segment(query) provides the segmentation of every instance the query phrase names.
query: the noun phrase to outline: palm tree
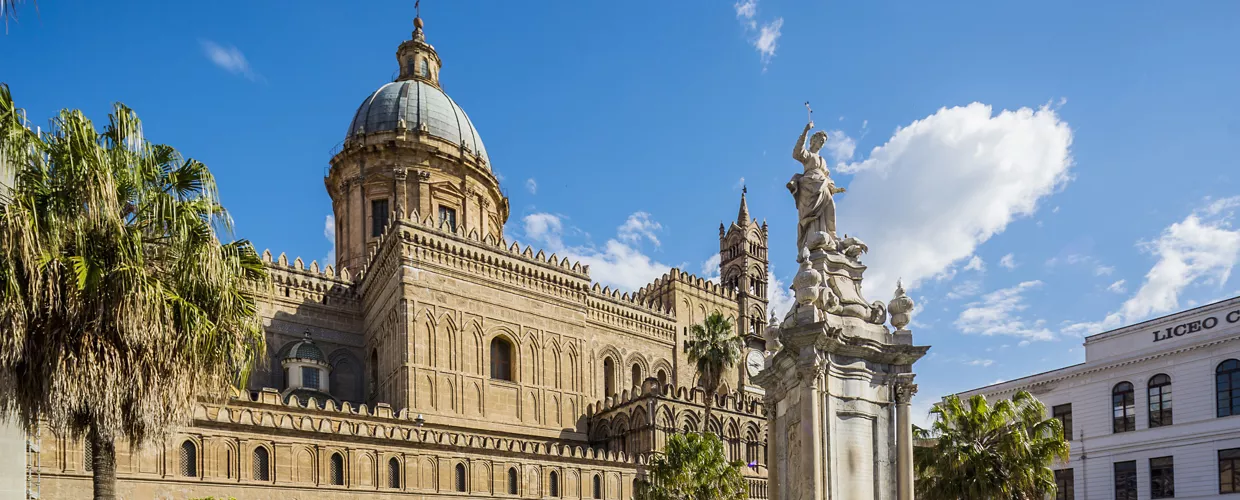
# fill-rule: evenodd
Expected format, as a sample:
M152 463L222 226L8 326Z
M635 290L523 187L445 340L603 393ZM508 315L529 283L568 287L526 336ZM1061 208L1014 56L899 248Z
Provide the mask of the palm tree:
M723 441L711 434L687 433L670 435L663 452L654 455L644 477L637 481L635 499L640 500L743 500L747 498L746 484L741 472L743 464L739 461L726 462Z
M690 330L693 337L688 343L688 357L690 362L695 363L699 378L699 384L706 394L704 430L708 430L715 397L725 371L737 363L740 357L742 342L741 338L733 333L731 322L719 312L715 312L705 318L704 323L693 325Z
M917 446L914 451L918 497L930 500L947 499L1003 499L1026 500L1041 499L1054 494L1056 487L1050 465L1056 460L1068 460L1069 449L1060 420L1046 417L1046 407L1027 391L1019 391L1009 400L1001 400L992 405L981 395L970 397L967 408L957 396L950 396L931 410L936 419L929 432L922 432L920 438L927 439L925 446Z
M9 18L10 19L17 20L16 11L16 5L22 1L20 0L0 0L0 17L5 21L6 34L7 32ZM36 6L37 8L37 1Z
M41 423L60 435L88 439L92 447L95 499L115 498L115 440L125 439L134 447L165 438L191 417L192 406L199 397L224 397L230 387L242 386L253 362L265 348L256 302L257 291L265 290L266 274L252 246L244 239L223 244L218 236L231 234L231 223L216 194L214 179L203 163L181 157L172 147L147 143L135 112L117 103L102 133L79 111L62 111L41 134L29 128L6 86L0 84L0 153L17 174L10 201L0 208L0 417L14 417L29 429Z

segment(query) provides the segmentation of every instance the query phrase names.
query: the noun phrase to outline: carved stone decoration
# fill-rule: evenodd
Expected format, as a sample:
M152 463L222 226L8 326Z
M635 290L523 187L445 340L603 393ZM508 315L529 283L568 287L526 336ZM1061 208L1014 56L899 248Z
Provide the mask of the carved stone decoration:
M774 312L772 310L770 317L769 323L763 334L767 351L771 356L782 348L782 343L779 338L780 328Z
M914 301L906 295L905 291L902 286L902 282L898 279L896 290L888 308L891 314L891 325L898 330L904 330L911 320L911 314L914 309L915 305Z
M394 167L393 170L393 174L396 181L400 181L402 182L406 180L408 175L409 169L405 167Z
M893 386L893 395L897 404L909 404L918 390L917 384L912 383L912 376L907 377L899 377Z
M415 170L416 180L425 182L429 180L431 176L430 172L425 170Z

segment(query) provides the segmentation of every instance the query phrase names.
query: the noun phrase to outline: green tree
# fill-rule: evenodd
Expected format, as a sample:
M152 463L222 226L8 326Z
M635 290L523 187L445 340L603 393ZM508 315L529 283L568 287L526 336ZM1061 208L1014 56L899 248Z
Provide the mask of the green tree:
M17 20L16 11L17 4L21 2L21 0L0 0L0 16L5 22L6 33L7 33L8 23L10 19Z
M691 327L692 339L688 341L688 360L695 364L699 377L699 385L706 392L705 415L703 430L708 430L716 394L725 372L739 361L742 345L741 337L733 333L731 322L718 311L707 316L702 324L696 324Z
M1019 391L1009 400L1000 400L992 405L981 395L970 397L967 407L957 396L950 396L931 410L935 420L930 430L917 433L927 444L914 449L917 497L929 500L988 499L1040 500L1055 493L1056 487L1051 465L1056 459L1068 460L1069 445L1063 436L1063 429L1059 419L1047 418L1045 406L1027 391Z
M747 498L746 483L742 475L743 464L739 461L729 462L725 459L723 442L718 436L705 433L688 433L684 434L673 434L669 437L663 452L654 455L647 469L645 476L637 481L635 496L636 500L743 500Z
M117 103L102 133L79 111L62 111L41 134L30 128L5 85L0 85L0 152L16 173L11 200L0 208L0 416L14 417L29 428L38 422L63 436L88 439L93 449L94 492L97 499L115 498L115 440L126 439L133 446L164 439L189 418L196 399L225 397L230 387L243 386L252 364L266 348L255 301L267 280L261 261L248 241L221 242L219 236L231 234L231 223L218 198L212 176L203 163L181 157L172 147L146 142L136 114Z

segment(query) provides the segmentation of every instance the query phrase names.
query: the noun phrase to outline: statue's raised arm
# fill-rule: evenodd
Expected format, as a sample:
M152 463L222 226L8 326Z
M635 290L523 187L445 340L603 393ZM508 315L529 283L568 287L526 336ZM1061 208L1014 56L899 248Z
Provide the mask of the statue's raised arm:
M805 147L808 136L814 125L814 124L811 120L805 127L803 131L798 138L793 153L793 158L802 163L809 159L809 153Z

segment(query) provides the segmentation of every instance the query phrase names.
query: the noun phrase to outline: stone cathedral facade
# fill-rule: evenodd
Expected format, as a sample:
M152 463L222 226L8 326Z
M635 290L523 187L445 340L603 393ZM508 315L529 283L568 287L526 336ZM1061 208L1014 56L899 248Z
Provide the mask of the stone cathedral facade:
M675 269L634 293L623 293L592 282L589 267L506 239L503 229L511 210L478 131L440 84L441 58L426 40L420 18L411 38L398 46L399 76L364 98L325 179L336 223L336 266L263 254L275 286L263 307L269 352L265 367L253 376L249 390L225 404L201 404L192 423L173 439L132 452L118 442L119 493L126 498L235 497L239 499L436 498L460 497L629 499L647 453L660 447L671 432L710 429L724 438L730 458L744 461L752 498L766 497L766 418L760 390L749 379L762 365L767 312L767 226L749 216L743 193L736 222L720 226L721 278L718 284ZM725 379L711 422L702 422L704 398L684 350L691 326L716 310L730 318L747 343L740 362ZM89 445L41 432L37 454L41 498L87 498L91 488Z

